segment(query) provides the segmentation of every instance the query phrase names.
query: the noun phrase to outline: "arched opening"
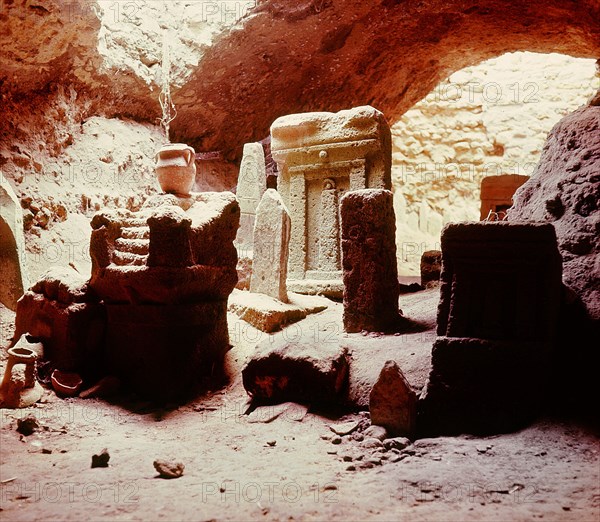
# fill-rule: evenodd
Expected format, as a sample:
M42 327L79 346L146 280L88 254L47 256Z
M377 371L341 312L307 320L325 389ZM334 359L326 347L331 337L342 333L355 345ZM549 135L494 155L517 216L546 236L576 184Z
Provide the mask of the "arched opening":
M440 232L445 223L481 220L483 207L505 210L515 189L532 173L538 161L548 132L564 116L584 104L598 89L600 81L594 60L577 58L565 55L520 52L506 54L454 73L405 113L393 126L392 175L397 221L397 248L399 274L418 276L420 256L427 250L439 250ZM483 206L480 196L482 180L501 181L500 176L505 176L500 192L504 191L509 197L494 202L494 187L489 187Z

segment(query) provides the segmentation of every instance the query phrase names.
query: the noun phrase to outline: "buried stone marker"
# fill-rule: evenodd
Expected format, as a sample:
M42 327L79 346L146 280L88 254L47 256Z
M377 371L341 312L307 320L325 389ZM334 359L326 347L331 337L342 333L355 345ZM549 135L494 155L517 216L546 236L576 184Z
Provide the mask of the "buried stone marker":
M417 397L398 365L395 361L388 360L382 369L378 379L371 392L369 406L372 424L385 427L392 436L409 436L415 431Z

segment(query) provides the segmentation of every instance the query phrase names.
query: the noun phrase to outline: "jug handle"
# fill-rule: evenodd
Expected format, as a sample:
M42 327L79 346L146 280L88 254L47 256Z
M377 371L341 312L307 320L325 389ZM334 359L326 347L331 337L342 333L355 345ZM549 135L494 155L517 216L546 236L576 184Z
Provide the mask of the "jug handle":
M189 166L193 163L195 159L195 155L194 151L195 150L190 147L189 147L186 149L185 150L188 155L187 164L187 166Z

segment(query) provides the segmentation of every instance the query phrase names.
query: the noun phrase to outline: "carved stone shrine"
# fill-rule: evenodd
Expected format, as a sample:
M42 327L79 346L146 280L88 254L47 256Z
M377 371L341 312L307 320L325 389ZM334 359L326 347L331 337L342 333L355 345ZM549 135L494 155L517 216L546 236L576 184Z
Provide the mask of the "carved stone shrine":
M297 114L280 117L271 126L271 151L279 171L278 189L291 214L291 233L288 275L288 289L294 292L342 297L343 292L340 235L339 200L345 191L369 188L391 189L391 137L389 127L382 113L368 105L335 113L321 112Z

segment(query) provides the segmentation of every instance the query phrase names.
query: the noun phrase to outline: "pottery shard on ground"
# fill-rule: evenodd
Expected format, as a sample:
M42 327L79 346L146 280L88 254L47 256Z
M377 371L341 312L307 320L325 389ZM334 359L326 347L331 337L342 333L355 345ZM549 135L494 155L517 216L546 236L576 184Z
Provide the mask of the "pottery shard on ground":
M307 341L295 343L288 342L283 339L275 340L267 339L260 343L242 371L243 383L246 390L254 399L270 402L296 401L302 403L331 403L339 399L345 388L348 366L346 350L335 343L323 343L318 345Z
M264 194L257 208L254 232L254 244L252 274L249 288L253 292L265 294L284 302L288 301L286 283L291 222L289 212L277 191L269 188Z
M371 392L369 405L372 424L385 427L393 436L408 436L413 433L415 428L417 397L395 361L387 361L381 371L380 375Z
M395 216L393 206L393 196L390 191L381 189L364 189L346 193L341 200L342 241L344 293L344 327L347 332L358 332L362 330L382 332L395 330L400 325L398 304L399 292L395 239Z

